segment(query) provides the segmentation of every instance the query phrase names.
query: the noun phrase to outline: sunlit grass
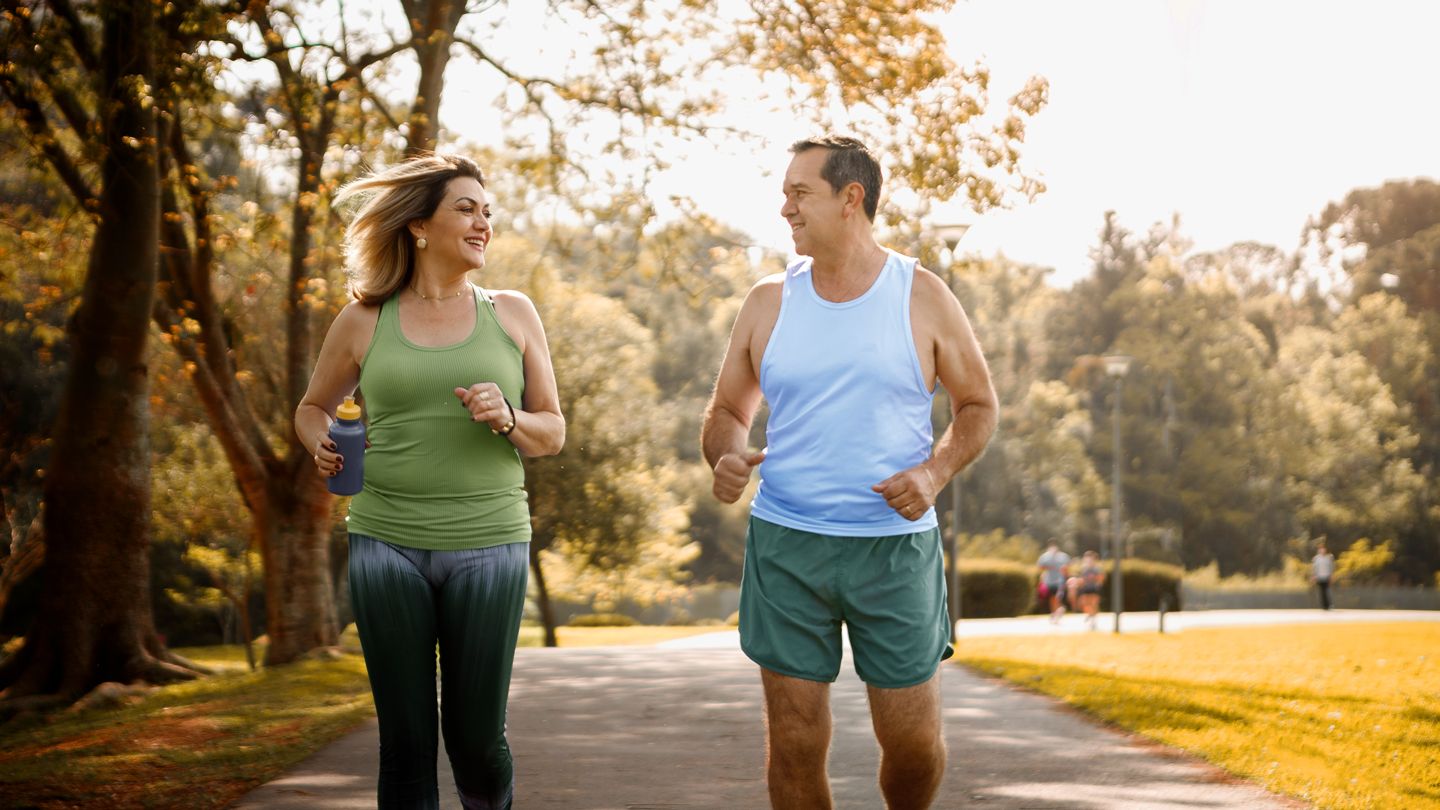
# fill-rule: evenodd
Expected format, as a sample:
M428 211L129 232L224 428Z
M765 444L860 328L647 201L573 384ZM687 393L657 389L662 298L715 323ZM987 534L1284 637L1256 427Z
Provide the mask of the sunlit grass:
M180 654L216 670L216 676L158 689L130 706L60 714L45 721L20 722L0 729L0 791L6 807L216 808L225 806L255 786L279 774L374 713L368 683L360 657L349 653L334 661L311 661L249 673L242 647L181 649Z
M1231 772L1253 779L1270 789L1311 801L1319 808L1440 808L1440 623L1399 623L1188 630L1180 634L1120 635L1101 633L1035 638L976 638L963 641L956 657L962 663L1059 698L1111 723L1195 753Z

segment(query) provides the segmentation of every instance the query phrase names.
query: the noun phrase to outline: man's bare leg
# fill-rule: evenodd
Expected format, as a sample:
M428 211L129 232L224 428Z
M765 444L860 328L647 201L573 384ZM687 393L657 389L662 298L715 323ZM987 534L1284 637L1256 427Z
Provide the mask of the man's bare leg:
M761 668L766 702L767 751L767 777L771 806L777 810L831 810L833 805L828 781L827 762L832 723L829 702L829 684L786 676Z
M868 688L873 724L881 749L880 786L888 810L923 810L930 807L938 791L944 772L946 755L942 733L940 689L940 674L938 670L929 681L912 687L897 689Z

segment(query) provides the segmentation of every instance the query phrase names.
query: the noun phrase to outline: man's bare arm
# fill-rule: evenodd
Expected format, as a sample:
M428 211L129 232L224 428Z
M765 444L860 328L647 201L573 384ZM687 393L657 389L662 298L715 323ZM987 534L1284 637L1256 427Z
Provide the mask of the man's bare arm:
M924 515L947 482L982 454L998 423L998 403L980 347L961 305L946 285L930 272L916 268L917 300L923 301L924 310L912 309L912 317L923 317L925 330L934 335L933 348L936 376L951 400L952 420L936 444L929 459L914 467L901 471L872 487L900 514L910 520L917 520Z
M713 392L705 411L701 437L702 451L714 474L713 490L717 498L728 503L734 503L743 492L753 470L764 458L763 452L748 452L747 443L750 427L761 400L761 393L752 349L756 344L756 330L766 323L773 324L773 316L766 318L774 294L763 281L751 290L737 317Z
M998 402L986 362L967 316L959 302L949 290L932 275L932 279L943 288L944 294L935 298L942 326L936 341L936 369L939 382L950 396L952 420L933 450L931 459L925 463L942 486L982 454L998 424Z

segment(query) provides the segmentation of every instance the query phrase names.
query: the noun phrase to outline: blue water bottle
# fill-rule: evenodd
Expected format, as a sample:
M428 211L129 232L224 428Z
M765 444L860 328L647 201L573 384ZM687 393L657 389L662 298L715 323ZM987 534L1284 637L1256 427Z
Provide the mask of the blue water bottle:
M342 456L342 469L328 480L329 491L338 495L353 495L361 491L363 484L363 465L365 446L365 426L360 422L361 410L352 396L347 396L344 401L336 410L337 419L330 426L329 435L335 445L335 451Z

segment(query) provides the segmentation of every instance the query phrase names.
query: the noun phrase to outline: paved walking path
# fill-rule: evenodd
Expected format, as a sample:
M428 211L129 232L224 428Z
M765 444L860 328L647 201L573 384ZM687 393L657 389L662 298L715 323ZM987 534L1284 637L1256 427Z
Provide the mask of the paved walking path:
M758 672L739 650L731 630L651 647L520 649L517 654L510 704L510 741L516 757L517 809L658 810L673 808L767 808L763 774L763 726ZM1035 810L1259 810L1300 807L1171 750L1098 726L1047 698L1025 692L947 665L942 678L949 762L938 808L972 807ZM373 720L276 780L255 790L234 807L242 809L373 808L377 754L376 727ZM836 733L829 766L837 808L883 808L874 779L879 755L870 728L864 689L847 660L832 693ZM1387 611L1217 611L1166 616L1166 632L1206 626L1324 621L1440 621L1440 613ZM960 622L962 636L1085 632L1080 617L1070 616L1056 628L1043 617ZM1155 632L1156 614L1126 614L1121 621L1125 632ZM442 808L460 808L442 753ZM1106 614L1100 629L1113 629Z

